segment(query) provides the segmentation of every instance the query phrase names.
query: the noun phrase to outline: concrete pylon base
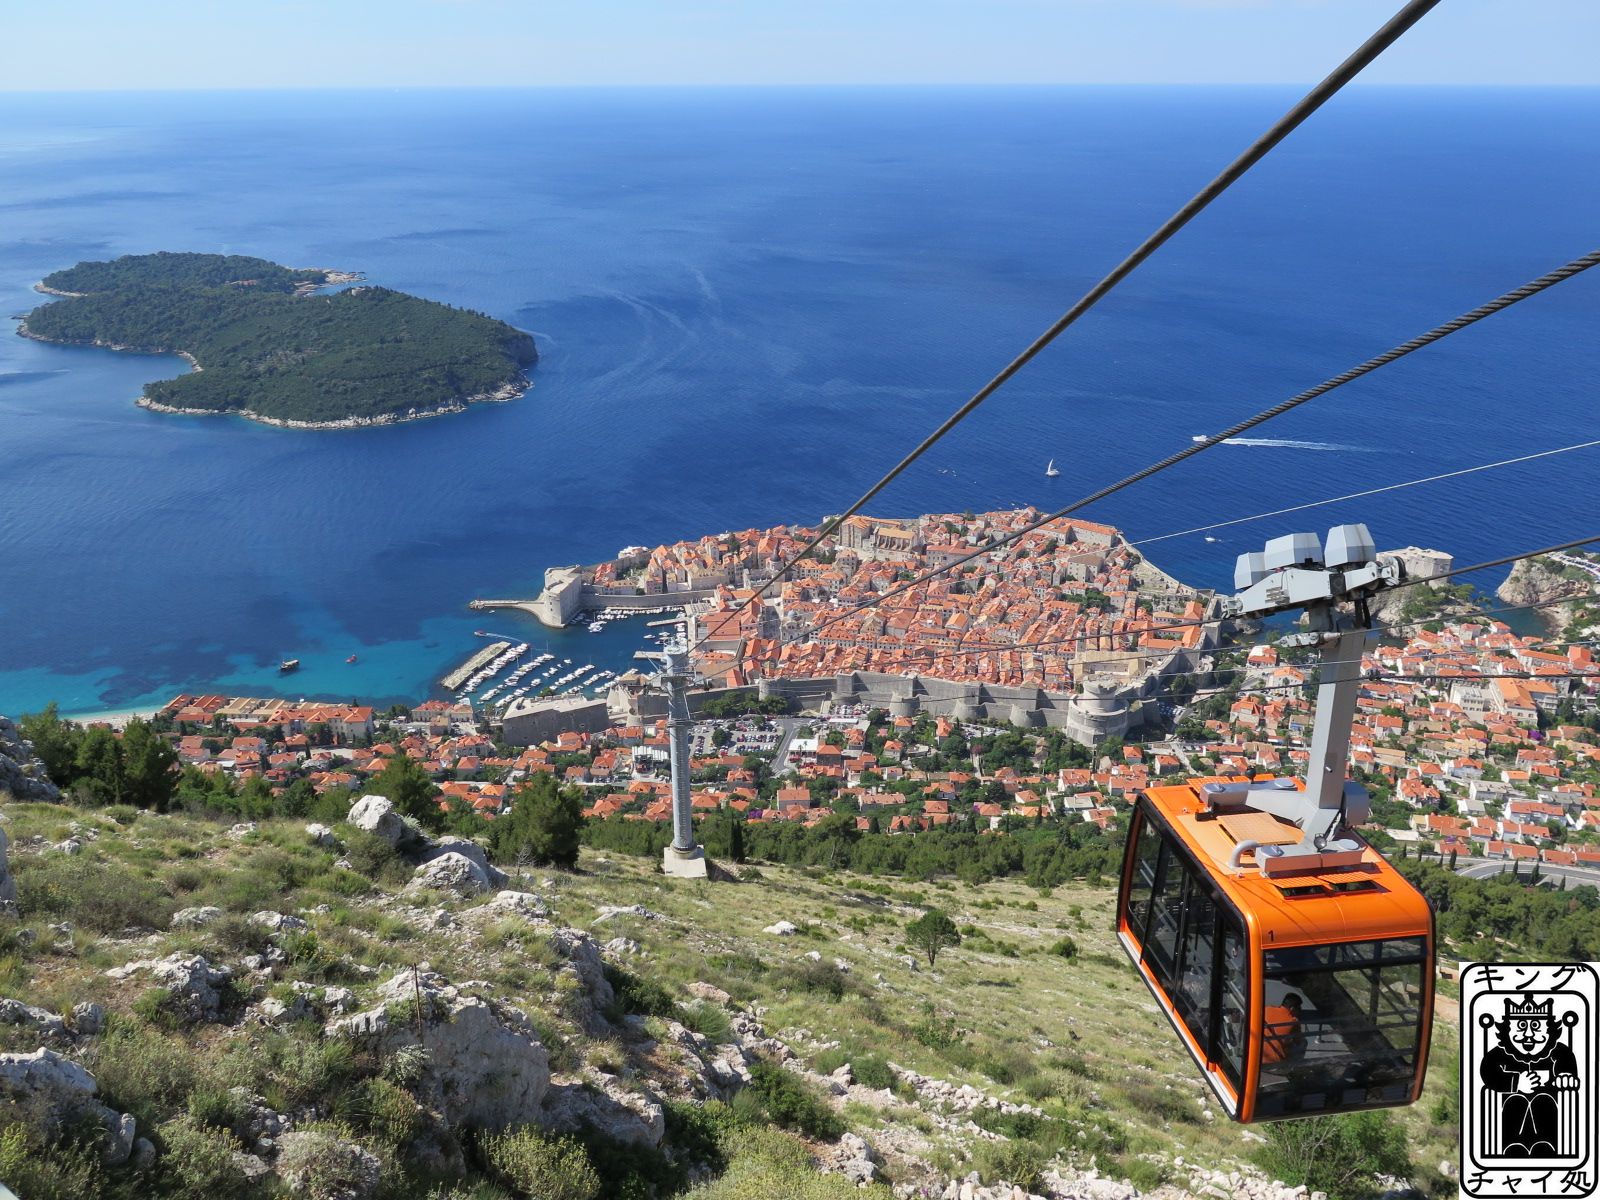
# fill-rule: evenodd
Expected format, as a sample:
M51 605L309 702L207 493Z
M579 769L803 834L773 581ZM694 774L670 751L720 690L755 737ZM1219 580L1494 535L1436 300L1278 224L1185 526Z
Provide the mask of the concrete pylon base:
M664 875L677 878L706 878L708 874L708 865L703 848L698 845L687 851L679 850L670 845L664 849L662 867Z

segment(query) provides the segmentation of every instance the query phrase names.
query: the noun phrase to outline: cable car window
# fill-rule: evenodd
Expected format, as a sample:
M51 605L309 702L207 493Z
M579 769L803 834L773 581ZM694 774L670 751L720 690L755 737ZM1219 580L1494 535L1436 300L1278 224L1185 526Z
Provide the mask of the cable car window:
M1160 859L1152 900L1152 913L1148 936L1145 942L1145 957L1158 981L1170 995L1173 991L1179 939L1182 926L1184 898L1188 873L1184 859L1169 840L1162 839Z
M1220 913L1221 943L1219 989L1219 1014L1217 1042L1214 1058L1237 1088L1241 1084L1245 1060L1245 1034L1248 1024L1248 942L1238 917L1223 909Z
M1261 1063L1257 1116L1334 1111L1406 1102L1415 1074L1422 1013L1425 942L1421 937L1274 950L1266 953Z
M1210 1054L1212 997L1216 944L1216 900L1203 875L1189 872L1182 905L1184 920L1174 997L1179 1013L1203 1049Z
M1133 935L1142 941L1146 935L1151 898L1154 888L1162 839L1149 819L1140 813L1138 824L1136 859L1127 901L1128 925Z

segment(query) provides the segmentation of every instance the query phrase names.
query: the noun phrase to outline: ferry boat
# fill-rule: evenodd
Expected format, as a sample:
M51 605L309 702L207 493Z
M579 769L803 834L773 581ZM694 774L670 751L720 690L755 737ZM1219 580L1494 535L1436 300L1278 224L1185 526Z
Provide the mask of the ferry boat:
M1048 477L1056 477L1060 475L1060 471L1056 467L1053 458L1049 462L1045 474Z
M280 673L289 673L297 670L300 665L300 660L296 658L292 658L281 661L278 669Z
M1208 435L1192 435L1190 440L1194 443L1203 443L1211 439Z

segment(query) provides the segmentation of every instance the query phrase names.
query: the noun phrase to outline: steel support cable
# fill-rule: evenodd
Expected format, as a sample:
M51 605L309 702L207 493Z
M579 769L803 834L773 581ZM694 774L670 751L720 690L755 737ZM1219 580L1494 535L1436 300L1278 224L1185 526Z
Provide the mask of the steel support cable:
M1171 539L1286 515L1310 509L1372 496L1412 487L1520 464L1557 455L1600 446L1600 439L1588 441L1410 480L1394 483L1326 499L1304 503L1164 534L1128 541L1129 546L1137 547Z
M808 636L866 609L870 609L1040 529L1068 515L1161 472L1220 443L1396 361L1600 264L1600 250L1595 250L1521 286L1257 414L1200 443L1196 443L1060 509L892 589L863 604L836 615L806 631ZM760 595L758 591L741 609Z
M1335 69L1083 296L1026 348L843 512L825 521L817 534L734 612L739 612L753 603L846 520L861 509L1084 314L1255 165L1440 2L1437 0L1411 0Z

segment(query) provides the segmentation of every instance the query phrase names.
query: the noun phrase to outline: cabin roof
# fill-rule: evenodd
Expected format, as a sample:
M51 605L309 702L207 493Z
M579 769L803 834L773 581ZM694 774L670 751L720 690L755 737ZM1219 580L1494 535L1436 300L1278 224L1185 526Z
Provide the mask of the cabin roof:
M1196 779L1184 784L1151 788L1144 793L1208 872L1213 881L1259 932L1261 948L1423 935L1431 930L1431 912L1424 896L1358 834L1350 834L1363 848L1359 865L1267 878L1261 874L1248 854L1239 870L1228 865L1236 843L1229 826L1244 837L1243 831L1276 819L1247 808L1256 819L1246 824L1206 814L1198 789L1203 783L1249 781L1245 776Z

